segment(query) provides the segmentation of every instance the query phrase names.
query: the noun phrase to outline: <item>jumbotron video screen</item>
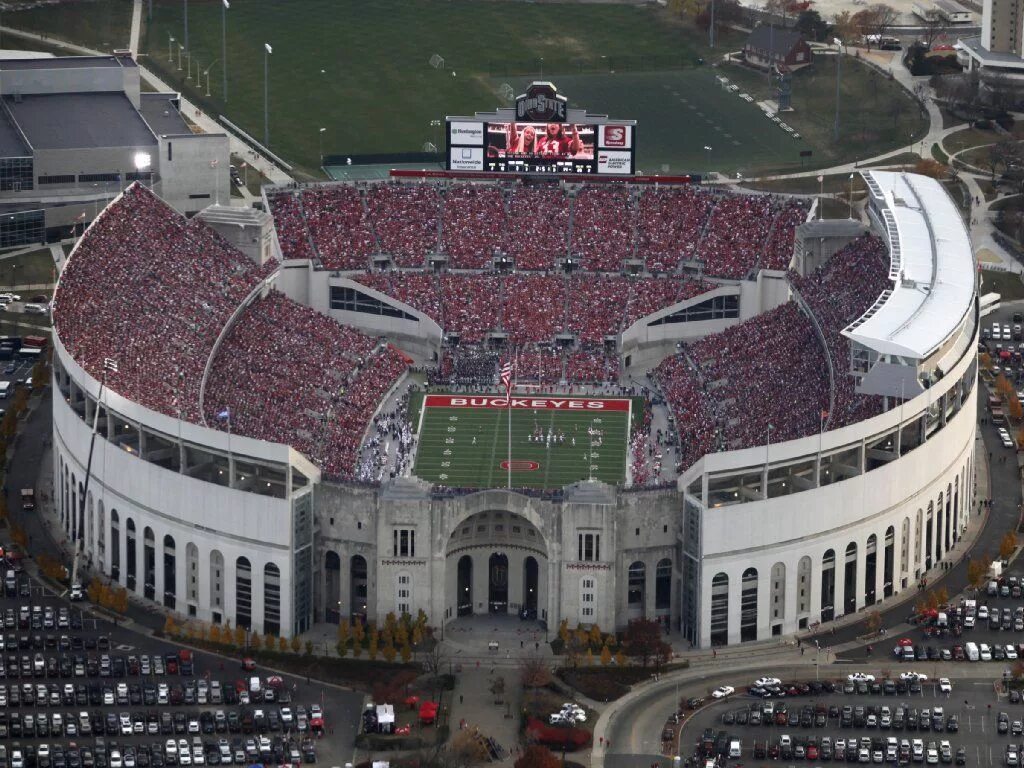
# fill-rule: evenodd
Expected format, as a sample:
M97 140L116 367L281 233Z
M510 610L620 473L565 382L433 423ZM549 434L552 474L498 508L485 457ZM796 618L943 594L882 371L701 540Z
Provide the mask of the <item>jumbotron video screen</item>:
M635 121L610 121L604 116L588 114L582 110L569 110L566 101L551 83L538 82L531 85L527 92L516 99L515 107L490 113L478 113L473 117L447 117L447 169L451 171L474 171L500 173L632 175L635 171Z

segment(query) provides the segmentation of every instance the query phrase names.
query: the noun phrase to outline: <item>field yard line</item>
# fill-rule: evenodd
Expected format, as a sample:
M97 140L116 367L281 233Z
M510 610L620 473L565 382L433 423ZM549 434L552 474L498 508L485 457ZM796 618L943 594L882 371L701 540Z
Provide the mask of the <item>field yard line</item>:
M422 429L427 406L427 396L425 392L421 403L417 433L418 439L422 434ZM419 450L417 447L417 457Z
M491 453L488 471L488 479L485 487L493 487L493 476L496 454L495 454L498 437L500 431L500 414L509 409L491 409L497 411L498 415L497 423L492 430L492 444Z
M543 486L547 488L549 473L549 469L552 463L550 452L550 446L546 450L546 455L544 463L544 475ZM558 412L554 410L549 410L549 422L548 429L550 430L553 424L554 414Z

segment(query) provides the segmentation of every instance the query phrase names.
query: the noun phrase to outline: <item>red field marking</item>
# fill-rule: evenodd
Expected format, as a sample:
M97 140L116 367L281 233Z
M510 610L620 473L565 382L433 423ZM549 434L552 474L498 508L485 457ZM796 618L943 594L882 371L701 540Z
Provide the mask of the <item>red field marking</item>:
M539 469L540 465L538 462L527 460L511 460L511 471L535 471ZM502 460L500 466L501 469L506 471L510 469L510 462L507 460Z
M600 399L572 397L514 397L510 400L512 409L533 410L557 410L594 412L605 411L629 412L630 403L629 399ZM473 395L426 395L425 407L468 408L507 408L509 404L507 399L501 396Z

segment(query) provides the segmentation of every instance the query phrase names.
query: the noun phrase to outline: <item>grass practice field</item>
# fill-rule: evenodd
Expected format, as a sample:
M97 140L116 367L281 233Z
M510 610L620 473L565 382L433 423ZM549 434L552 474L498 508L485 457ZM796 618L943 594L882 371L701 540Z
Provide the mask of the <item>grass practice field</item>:
M584 479L593 478L612 484L624 482L632 400L542 395L513 396L512 421L512 487L557 488ZM411 409L411 416L419 420L419 441L414 474L426 480L450 486L479 488L504 487L507 482L508 432L508 409L503 398L491 395L426 395L424 401ZM565 438L548 440L549 433Z

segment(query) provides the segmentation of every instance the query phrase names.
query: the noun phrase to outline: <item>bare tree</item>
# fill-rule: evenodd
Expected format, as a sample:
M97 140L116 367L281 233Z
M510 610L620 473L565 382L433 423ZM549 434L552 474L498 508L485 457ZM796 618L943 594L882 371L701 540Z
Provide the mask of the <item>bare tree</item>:
M933 43L938 39L944 37L949 28L948 22L937 13L933 13L922 19L920 25L922 42L930 49Z

